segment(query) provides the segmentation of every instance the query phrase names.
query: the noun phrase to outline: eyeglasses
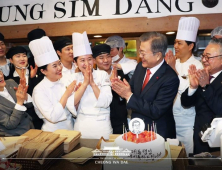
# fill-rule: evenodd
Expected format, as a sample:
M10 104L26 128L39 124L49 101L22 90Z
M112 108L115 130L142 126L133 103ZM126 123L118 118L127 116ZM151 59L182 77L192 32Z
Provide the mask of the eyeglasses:
M145 57L147 55L152 55L150 54L156 55L154 54L158 52L148 53L142 53L140 50L139 53L142 57Z
M222 56L222 54L220 55L210 57L210 56L205 55L201 54L200 56L202 60L205 59L207 61L212 58L213 58L217 57Z
M214 36L211 38L211 39L215 41L221 41L222 39L222 37L218 37L218 38Z

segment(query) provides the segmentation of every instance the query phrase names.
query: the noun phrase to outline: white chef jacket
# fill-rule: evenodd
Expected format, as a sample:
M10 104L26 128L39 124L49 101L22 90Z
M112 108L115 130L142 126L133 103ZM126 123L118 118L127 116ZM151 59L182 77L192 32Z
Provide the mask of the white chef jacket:
M129 78L131 78L134 72L137 65L137 61L135 60L126 58L125 55L123 57L118 63L121 65L123 73L126 75L127 73L129 76Z
M62 71L62 76L67 76L68 77L75 73L75 71L76 67L74 63L72 63L72 68L71 69L67 69L64 65Z
M73 81L75 76L74 75L76 67L74 63L72 65L72 69L67 69L67 68L63 66L62 73L62 79L61 77L60 82L62 82L65 86L69 86Z
M62 129L73 130L74 124L72 117L72 113L75 117L77 115L76 110L74 106L74 94L73 94L68 98L65 109L63 107L60 102L59 102L66 89L65 85L58 80L59 81L53 82L52 82L45 77L44 78L34 89L33 92L33 102L35 109L36 113L44 122L42 128L42 130L46 131L50 131L52 132L58 129Z
M110 85L111 85L109 77L107 73L107 72L100 70L93 70L93 77L94 81L100 90L100 93L98 99L96 98L92 88L90 85L88 85L80 101L78 108L78 115L74 126L74 130L76 130L81 131L82 137L83 138L99 138L102 136L107 139L109 138L109 134L113 133L112 132L112 129L110 121L110 108L109 106L112 100L112 94ZM84 76L81 72L79 73L75 73L75 78L77 81L77 83L82 82L82 84L84 80Z
M174 102L173 111L176 123L176 125L183 126L188 126L186 125L192 126L194 125L195 109L194 107L188 108L186 108L186 109L181 106L181 102L180 98L182 93L189 87L189 82L188 71L189 67L191 64L195 65L197 69L202 69L203 67L201 62L194 58L193 54L186 62L182 63L181 64L179 59L176 60L176 69L179 75L178 75L180 82L180 83L177 95ZM182 78L182 76L187 78L186 79Z
M193 54L186 62L182 63L180 63L180 59L176 59L176 69L179 75L178 75L180 82L180 83L177 95L175 98L173 108L173 112L176 125L176 131L177 139L184 143L187 154L192 153L193 153L193 129L195 118L196 113L195 111L195 107L188 108L184 108L181 104L181 96L184 91L189 87L189 82L188 71L189 67L191 64L195 65L197 69L202 69L203 67L201 62L194 58ZM182 76L184 77L186 78L182 78Z
M80 112L86 114L91 114L95 115L104 114L110 113L110 108L109 106L112 100L112 94L110 84L111 86L110 80L108 75L105 71L99 70L93 70L93 78L96 85L97 85L100 90L100 94L98 99L96 99L95 95L91 86L89 84L87 87L80 101L80 103L78 107L78 113ZM83 83L84 79L82 72L78 72L80 73L75 73L75 81L76 79L78 84L80 82Z

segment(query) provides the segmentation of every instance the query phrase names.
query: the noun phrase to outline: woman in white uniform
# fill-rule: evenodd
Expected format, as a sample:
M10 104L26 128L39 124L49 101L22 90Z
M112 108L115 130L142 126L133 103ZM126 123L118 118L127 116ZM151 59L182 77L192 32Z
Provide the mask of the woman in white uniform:
M92 69L94 62L91 49L86 32L82 34L78 33L73 33L73 44L74 58L80 71L79 73L75 73L75 80L82 83L82 84L78 91L81 89L84 92L81 98L77 99L75 95L75 101L80 100L79 103L77 112L78 114L74 127L74 130L80 131L82 135L82 138L94 138L99 139L102 135L106 139L108 139L110 134L112 134L112 129L110 119L110 108L109 106L112 100L111 85L108 74L104 71Z
M62 77L62 65L53 47L51 40L47 37L43 37L43 38L31 41L29 47L34 56L35 62L40 69L41 72L45 75L43 80L34 88L33 95L33 102L37 114L44 122L41 130L48 131L52 132L58 129L62 129L73 130L74 124L72 116L76 116L76 110L74 104L74 90L76 83L74 80L67 88L59 79Z
M166 61L175 71L177 73L180 80L180 84L177 95L174 101L173 110L174 117L176 124L176 135L178 140L182 142L185 146L186 154L193 153L193 129L195 118L196 113L195 111L195 107L188 108L184 108L181 104L181 94L189 87L189 83L188 70L191 64L195 65L197 69L202 69L203 67L200 61L197 60L192 53L195 45L196 37L200 21L194 17L182 17L179 22L178 30L176 39L174 43L175 53L175 57L171 51L166 54Z

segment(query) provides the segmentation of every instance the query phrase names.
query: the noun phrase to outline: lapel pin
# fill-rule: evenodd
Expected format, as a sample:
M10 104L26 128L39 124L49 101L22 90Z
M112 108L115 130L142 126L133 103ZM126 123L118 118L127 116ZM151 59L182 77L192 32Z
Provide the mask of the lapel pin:
M160 77L156 77L157 81L159 78Z

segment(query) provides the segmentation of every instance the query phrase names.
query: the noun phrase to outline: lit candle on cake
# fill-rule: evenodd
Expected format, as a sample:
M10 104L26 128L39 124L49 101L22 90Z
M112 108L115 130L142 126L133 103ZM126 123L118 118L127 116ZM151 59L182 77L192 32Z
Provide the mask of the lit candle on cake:
M152 140L152 124L151 126L151 142Z
M156 124L155 122L155 139L156 137L157 131Z
M126 138L126 142L127 140L127 131L125 126Z

